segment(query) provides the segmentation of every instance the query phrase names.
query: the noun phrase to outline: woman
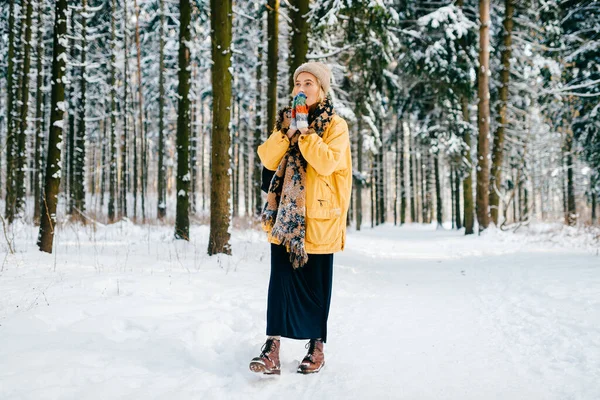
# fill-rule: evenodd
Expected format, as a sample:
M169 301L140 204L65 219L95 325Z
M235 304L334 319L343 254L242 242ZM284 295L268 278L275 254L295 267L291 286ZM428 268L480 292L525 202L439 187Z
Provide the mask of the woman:
M275 172L268 188L267 199L262 216L262 223L271 244L271 272L268 293L266 341L259 356L251 360L250 367L253 372L280 375L279 349L281 336L296 339L310 339L307 344L308 352L296 371L305 374L319 372L324 364L323 346L327 338L327 322L330 304L333 272L333 253L344 250L346 221L352 185L352 171L349 134L346 122L335 113L329 95L331 72L326 65L316 62L301 64L294 72L293 105L280 111L276 128L270 136L258 149L258 154L265 168Z

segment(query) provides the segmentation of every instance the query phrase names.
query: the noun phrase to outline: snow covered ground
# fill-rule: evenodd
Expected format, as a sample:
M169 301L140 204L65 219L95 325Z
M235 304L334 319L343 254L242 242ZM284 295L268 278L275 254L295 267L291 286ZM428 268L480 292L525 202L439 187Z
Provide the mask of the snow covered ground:
M269 273L269 248L261 232L249 230L233 232L233 256L207 257L208 227L193 227L191 243L172 240L172 227L119 224L107 227L62 228L57 237L57 251L50 256L35 249L36 229L23 226L16 228L16 256L0 250L0 399L309 399L600 399L600 259L590 246L574 247L571 241L534 241L529 235L491 232L481 237L465 237L459 232L435 230L434 226L386 226L349 233L346 251L335 256L334 283L325 369L314 377L295 374L295 368L305 353L304 342L282 339L282 376L264 378L248 371L248 360L257 355L264 340L266 296Z

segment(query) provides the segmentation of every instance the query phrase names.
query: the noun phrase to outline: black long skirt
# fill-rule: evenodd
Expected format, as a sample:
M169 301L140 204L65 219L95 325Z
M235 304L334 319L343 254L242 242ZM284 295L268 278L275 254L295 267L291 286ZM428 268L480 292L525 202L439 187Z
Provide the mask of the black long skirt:
M325 342L327 338L327 322L330 306L333 275L333 254L310 254L306 265L297 269L292 268L285 246L271 244L271 270L268 294L267 317L267 336L281 336L296 339L321 339Z

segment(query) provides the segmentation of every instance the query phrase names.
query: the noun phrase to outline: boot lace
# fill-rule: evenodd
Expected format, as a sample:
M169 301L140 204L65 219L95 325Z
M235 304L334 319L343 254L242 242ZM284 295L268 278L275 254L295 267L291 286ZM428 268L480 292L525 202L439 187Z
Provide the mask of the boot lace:
M272 349L274 343L274 339L267 339L267 340L264 344L261 349L261 353L260 357L265 357L269 359L268 354Z
M317 340L311 339L305 346L308 350L308 352L305 358L308 358L312 363L313 361L313 357L316 347L316 343L319 341Z

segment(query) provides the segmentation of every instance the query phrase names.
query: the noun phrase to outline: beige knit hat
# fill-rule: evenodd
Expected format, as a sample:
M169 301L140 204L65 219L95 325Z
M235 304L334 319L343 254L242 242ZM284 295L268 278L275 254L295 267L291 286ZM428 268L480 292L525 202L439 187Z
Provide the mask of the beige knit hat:
M302 64L295 70L294 75L294 83L296 80L298 75L303 72L307 72L315 76L319 81L326 95L330 91L331 71L328 66L322 63L318 62L308 62L303 64Z

